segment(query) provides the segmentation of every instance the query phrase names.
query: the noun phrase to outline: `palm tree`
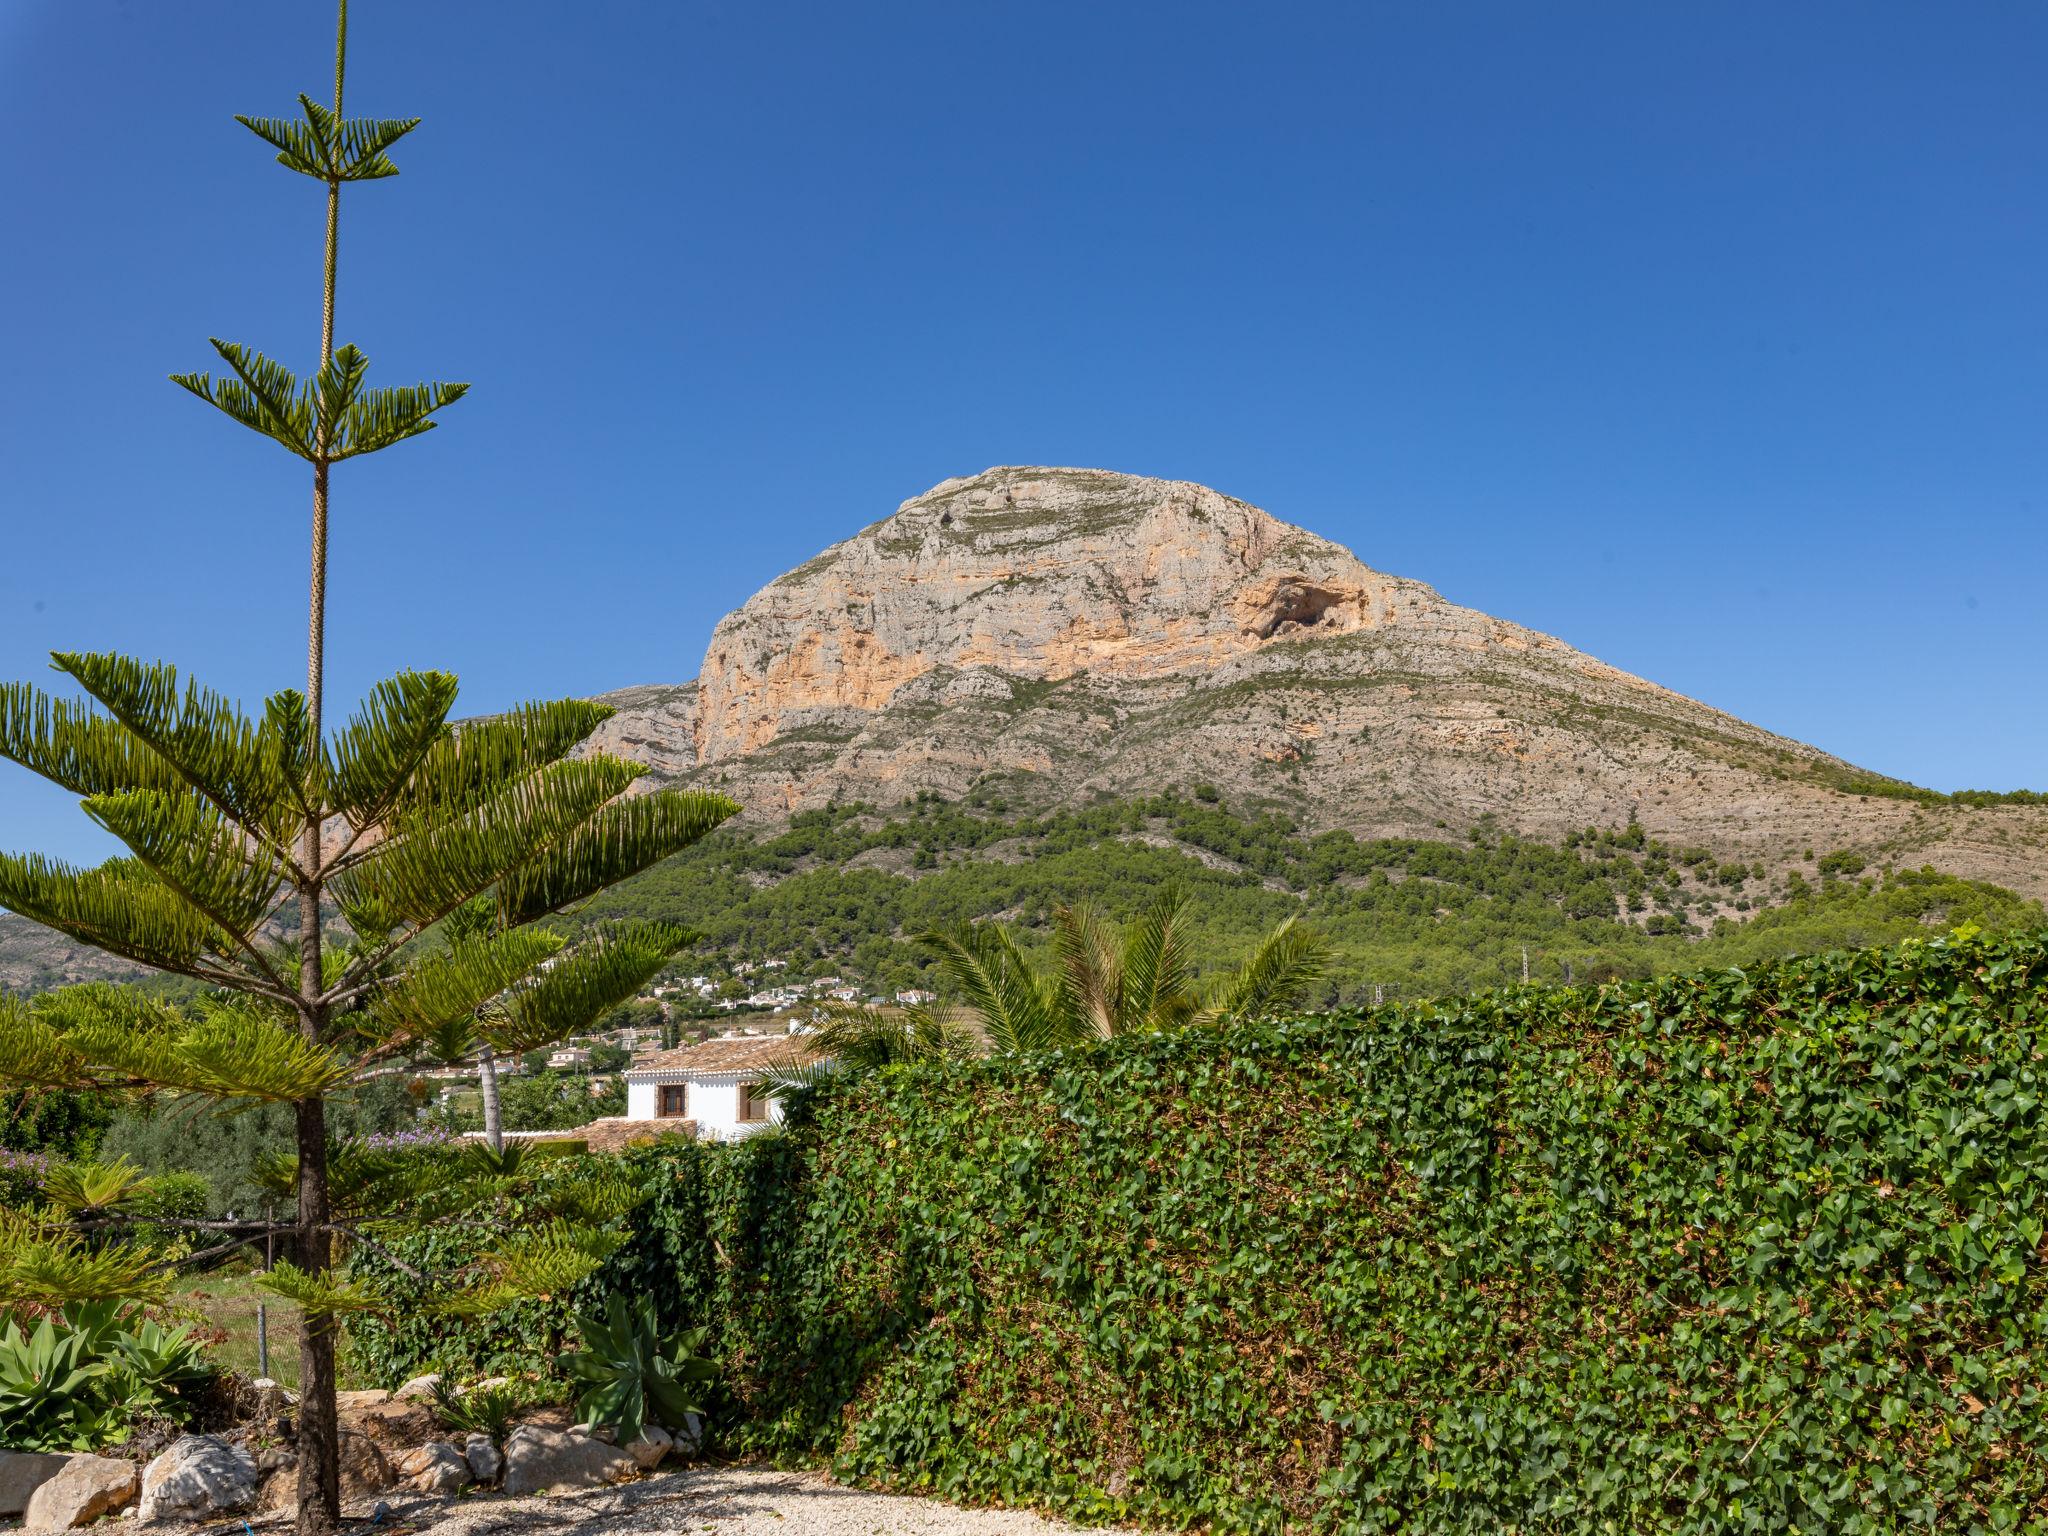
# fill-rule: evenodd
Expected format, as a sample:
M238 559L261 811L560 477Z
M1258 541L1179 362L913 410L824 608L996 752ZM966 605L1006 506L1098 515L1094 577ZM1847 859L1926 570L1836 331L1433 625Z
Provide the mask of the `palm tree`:
M958 1005L919 1005L899 1012L859 1006L829 1010L812 1040L821 1064L774 1073L774 1088L788 1093L815 1086L838 1071L856 1072L988 1052L1007 1054L1056 1048L1129 1034L1194 1027L1229 1027L1299 1006L1326 968L1329 950L1321 936L1287 919L1274 928L1240 967L1205 986L1197 981L1189 950L1189 906L1185 893L1170 887L1143 914L1120 929L1083 905L1055 911L1055 965L1048 974L1036 971L1004 927L987 923L926 932L920 941L936 952L950 990L964 1000Z
M924 941L938 952L946 980L962 995L971 1025L999 1052L1045 1049L1125 1035L1194 1026L1227 1027L1298 1006L1327 965L1328 948L1321 936L1288 919L1279 924L1237 969L1205 986L1197 981L1189 944L1189 905L1185 892L1169 887L1143 914L1120 929L1086 906L1062 907L1055 912L1055 963L1050 973L1035 972L1006 930L988 924L928 933Z

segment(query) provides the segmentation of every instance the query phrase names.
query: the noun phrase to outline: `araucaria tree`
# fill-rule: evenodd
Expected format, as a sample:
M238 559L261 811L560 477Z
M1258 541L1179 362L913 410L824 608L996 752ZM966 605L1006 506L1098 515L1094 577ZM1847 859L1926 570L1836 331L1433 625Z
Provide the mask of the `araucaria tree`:
M273 694L255 718L165 666L104 654L61 653L54 663L92 702L50 697L24 683L0 687L0 752L82 797L85 812L128 847L129 855L86 869L38 856L0 856L0 905L127 960L197 980L211 990L192 1011L174 1011L110 989L63 1009L0 1004L0 1080L73 1088L203 1095L227 1105L263 1099L292 1104L296 1119L295 1214L282 1224L296 1259L278 1281L308 1308L300 1366L299 1530L313 1536L338 1518L334 1360L336 1314L376 1300L328 1271L339 1248L374 1240L372 1187L406 1182L387 1168L334 1168L326 1123L326 1098L405 1058L535 1049L585 1027L642 987L687 937L662 924L588 932L577 943L531 925L689 845L738 809L722 797L674 791L629 795L638 768L600 753L570 756L610 711L579 701L539 704L454 727L455 678L439 672L405 673L381 684L338 731L324 729L322 689L330 480L336 465L425 433L465 385L370 388L364 354L334 341L339 214L343 186L397 174L389 153L418 120L347 119L342 112L347 10L342 0L331 107L301 95L298 119L240 118L287 167L324 187L327 213L319 362L306 380L252 348L215 340L225 373L178 375L176 382L309 465L313 487L307 687ZM101 1294L129 1282L98 1243L15 1225L0 1233L0 1303ZM558 1288L595 1265L567 1230L507 1236L492 1264L470 1276L492 1289ZM86 1206L92 1232L118 1220L118 1197Z

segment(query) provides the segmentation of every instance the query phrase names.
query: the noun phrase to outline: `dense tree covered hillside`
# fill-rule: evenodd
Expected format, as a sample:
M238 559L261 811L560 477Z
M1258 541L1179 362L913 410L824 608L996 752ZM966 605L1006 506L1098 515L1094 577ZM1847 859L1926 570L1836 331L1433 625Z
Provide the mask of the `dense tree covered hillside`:
M1208 790L1190 797L1163 795L1041 816L1016 815L998 798L958 803L927 796L887 811L852 805L802 815L774 835L728 832L608 893L582 915L585 920L633 915L685 921L705 936L698 963L789 960L793 975L832 969L879 991L930 981L929 958L914 939L930 926L998 916L1041 938L1054 906L1082 900L1128 918L1161 886L1177 882L1193 896L1204 964L1221 967L1291 912L1325 930L1340 952L1328 1001L1465 991L1521 977L1551 980L1636 976L1891 940L1966 921L1994 930L2043 921L2042 907L1999 888L1925 871L1866 869L1854 854L1812 849L1806 872L1771 881L1762 869L1656 843L1635 826L1584 830L1557 846L1483 830L1462 841L1358 840L1343 832L1305 835L1283 816L1241 816Z

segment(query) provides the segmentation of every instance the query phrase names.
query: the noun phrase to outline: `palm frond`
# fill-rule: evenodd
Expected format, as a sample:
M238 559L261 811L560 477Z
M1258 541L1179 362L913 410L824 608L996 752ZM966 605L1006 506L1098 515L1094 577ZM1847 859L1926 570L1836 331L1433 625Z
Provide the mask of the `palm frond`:
M153 1182L125 1156L108 1163L66 1163L50 1167L42 1183L43 1196L52 1206L74 1215L108 1212L133 1203L149 1192Z
M961 993L975 1025L994 1049L1004 1052L1034 1051L1074 1043L1075 1031L1063 1018L1054 990L1039 982L1007 933L993 923L951 930L933 929L919 939L938 954L940 965L953 989Z
M1290 917L1277 926L1250 958L1218 986L1198 1016L1200 1022L1227 1026L1259 1019L1300 1006L1308 992L1325 973L1331 952L1328 942L1318 933L1300 926Z
M562 841L539 850L534 857L509 871L498 892L504 922L510 927L568 907L693 845L740 809L736 803L721 795L696 791L664 790L607 805Z
M1120 1033L1124 1024L1121 1012L1124 992L1122 958L1113 930L1090 907L1062 907L1054 913L1058 993L1063 1017L1076 1029L1104 1038Z
M1121 997L1118 1009L1119 1030L1163 1030L1183 1026L1198 1008L1186 939L1187 899L1179 889L1170 886L1146 912L1126 927L1121 948Z

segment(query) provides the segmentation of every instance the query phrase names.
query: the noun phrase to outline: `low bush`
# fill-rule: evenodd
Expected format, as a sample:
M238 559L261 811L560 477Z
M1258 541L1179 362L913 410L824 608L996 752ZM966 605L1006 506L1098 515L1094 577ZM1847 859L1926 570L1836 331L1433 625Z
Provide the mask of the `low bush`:
M1990 941L1968 936L1599 989L1536 990L1243 1029L1134 1038L1048 1058L889 1072L826 1097L807 1124L733 1148L671 1147L636 1154L657 1192L604 1283L653 1288L666 1325L708 1321L726 1379L727 1444L782 1455L832 1454L842 1475L906 1489L1225 1529L1460 1532L2039 1531L2048 1527L2048 1430L2041 1399L2048 1312L2048 1138L2041 1100L2048 952L2043 936Z
M154 1418L181 1425L191 1418L194 1397L214 1376L198 1345L183 1328L166 1329L112 1301L78 1302L25 1328L19 1319L9 1321L0 1338L0 1448L54 1452L90 1452L122 1443L142 1421Z

